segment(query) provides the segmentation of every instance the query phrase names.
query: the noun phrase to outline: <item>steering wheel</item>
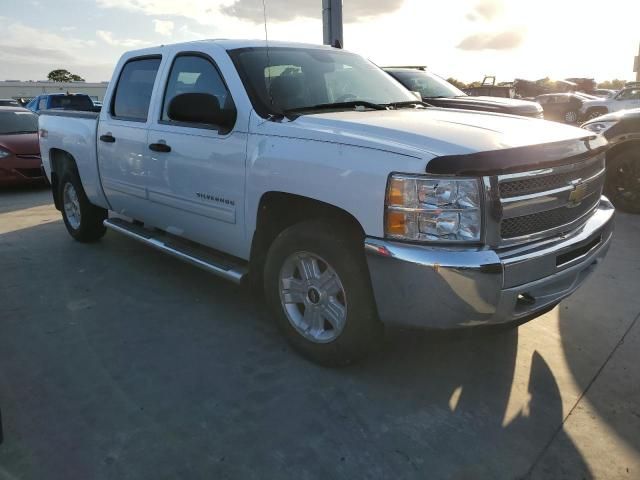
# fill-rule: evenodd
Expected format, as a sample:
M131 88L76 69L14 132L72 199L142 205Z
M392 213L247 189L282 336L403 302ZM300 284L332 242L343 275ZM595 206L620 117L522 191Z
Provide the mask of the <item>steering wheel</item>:
M353 94L348 93L343 95L335 99L335 103L345 102L351 100L357 100L357 96Z

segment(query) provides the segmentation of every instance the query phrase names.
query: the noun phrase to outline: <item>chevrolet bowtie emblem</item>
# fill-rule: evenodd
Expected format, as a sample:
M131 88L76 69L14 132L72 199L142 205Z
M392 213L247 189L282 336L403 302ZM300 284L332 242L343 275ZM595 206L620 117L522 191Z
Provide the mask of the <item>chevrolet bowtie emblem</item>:
M575 185L573 190L570 192L569 199L570 206L576 206L580 204L587 194L587 187L586 183L580 183Z

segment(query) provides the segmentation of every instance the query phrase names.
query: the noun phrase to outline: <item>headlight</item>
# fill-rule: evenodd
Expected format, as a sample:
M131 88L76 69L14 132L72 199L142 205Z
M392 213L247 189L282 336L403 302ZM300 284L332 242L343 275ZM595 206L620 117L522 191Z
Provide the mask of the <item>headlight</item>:
M610 128L618 122L615 121L600 121L582 125L582 127L595 133L602 133Z
M441 241L474 242L480 241L481 233L480 185L478 179L434 178L396 174L392 174L388 182L385 213L385 234L387 238L414 241Z
M0 159L7 157L11 155L11 153L7 151L0 148Z

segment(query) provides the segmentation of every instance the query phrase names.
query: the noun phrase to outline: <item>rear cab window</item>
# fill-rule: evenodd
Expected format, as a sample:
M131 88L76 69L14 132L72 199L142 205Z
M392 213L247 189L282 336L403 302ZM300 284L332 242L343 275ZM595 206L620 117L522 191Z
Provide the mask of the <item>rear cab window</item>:
M82 95L59 95L51 97L50 108L55 109L75 110L84 111L91 111L93 108L93 104L88 96Z
M161 62L161 56L153 56L129 60L122 68L111 104L110 113L113 118L146 123L148 115L154 85Z

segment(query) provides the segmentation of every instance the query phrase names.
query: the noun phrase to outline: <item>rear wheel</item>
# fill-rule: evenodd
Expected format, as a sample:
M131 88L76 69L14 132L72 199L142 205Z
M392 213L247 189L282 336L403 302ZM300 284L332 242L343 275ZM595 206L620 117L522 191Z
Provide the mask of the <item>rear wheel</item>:
M276 238L268 252L264 275L265 296L281 330L291 345L304 356L320 364L331 366L347 365L363 357L373 349L381 338L383 330L381 323L378 319L369 280L362 244L349 225L324 221L308 221L289 227Z
M62 214L65 225L70 235L76 240L83 242L91 242L99 240L106 232L103 222L108 216L107 210L96 206L90 203L85 193L78 175L74 170L68 170L63 173L60 181L58 187L59 202L61 206Z
M632 213L640 213L640 149L636 148L629 148L608 159L605 189L606 194L618 209Z

